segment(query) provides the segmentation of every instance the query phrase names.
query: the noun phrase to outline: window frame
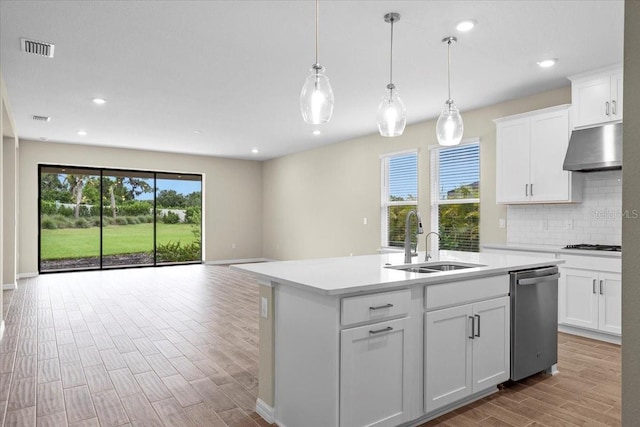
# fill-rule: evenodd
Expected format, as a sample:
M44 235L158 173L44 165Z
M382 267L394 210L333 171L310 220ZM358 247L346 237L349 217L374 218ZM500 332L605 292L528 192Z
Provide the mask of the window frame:
M419 179L420 170L419 163L419 152L418 148L409 149L382 154L379 156L381 167L381 209L380 214L381 236L381 252L398 251L399 248L389 245L388 212L388 208L392 206L406 206L404 205L418 206L420 180ZM389 201L389 162L391 158L409 155L413 153L416 157L416 197L415 201Z
M480 137L464 138L459 145L451 146L445 146L435 145L429 146L430 168L430 232L439 232L439 209L440 205L462 204L468 204L477 203L480 210L480 197L475 198L440 200L440 188L439 175L440 169L439 154L444 150L457 148L467 145L478 145L478 176L479 188L482 183L480 141ZM435 251L439 250L439 239L431 239L429 251Z

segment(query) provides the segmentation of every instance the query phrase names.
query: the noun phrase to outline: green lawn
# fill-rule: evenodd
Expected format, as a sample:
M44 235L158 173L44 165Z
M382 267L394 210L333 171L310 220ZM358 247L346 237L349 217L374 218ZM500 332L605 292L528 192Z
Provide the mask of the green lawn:
M92 228L46 229L41 230L41 260L93 257L99 257L100 227L90 227ZM112 225L105 227L103 233L103 249L104 255L108 255L147 252L153 250L153 223L123 225L122 226ZM170 241L179 242L183 245L193 242L195 238L192 232L192 224L171 224L157 223L157 244L164 244Z

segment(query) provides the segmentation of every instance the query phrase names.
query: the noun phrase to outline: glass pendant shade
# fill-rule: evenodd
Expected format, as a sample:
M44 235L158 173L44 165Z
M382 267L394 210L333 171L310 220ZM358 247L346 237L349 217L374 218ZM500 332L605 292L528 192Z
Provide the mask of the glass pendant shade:
M379 106L377 116L377 120L380 136L393 137L402 135L406 124L406 110L404 105L393 85L389 85L386 94L383 98Z
M443 109L438 119L436 126L437 140L440 145L447 146L458 145L462 139L464 128L462 118L457 107L452 103L447 103L447 107Z
M309 124L320 124L329 122L332 115L334 104L334 94L328 78L324 73L324 67L318 64L314 64L311 69L311 73L307 78L300 94L300 106L302 115L305 122Z

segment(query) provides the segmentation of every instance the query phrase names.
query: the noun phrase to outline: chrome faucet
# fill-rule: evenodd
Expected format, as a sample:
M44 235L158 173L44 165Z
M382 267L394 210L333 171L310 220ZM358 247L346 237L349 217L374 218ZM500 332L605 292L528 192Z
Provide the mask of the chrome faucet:
M416 243L416 253L412 252L411 247L411 234L410 225L412 216L416 216L417 224L417 234L423 234L423 229L421 221L421 215L416 211L412 211L414 210L408 212L406 216L405 231L405 239L404 244L405 254L405 258L404 260L405 264L410 264L412 256L417 256L417 240Z
M431 256L429 252L429 236L432 234L434 234L438 236L438 240L440 240L440 236L439 233L435 232L430 232L426 235L425 239L426 253L425 257L425 261L430 261L428 260L432 257Z

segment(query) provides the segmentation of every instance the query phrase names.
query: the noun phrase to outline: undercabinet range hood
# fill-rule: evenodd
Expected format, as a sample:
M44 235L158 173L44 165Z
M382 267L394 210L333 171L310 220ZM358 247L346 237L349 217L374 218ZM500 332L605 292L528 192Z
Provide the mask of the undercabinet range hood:
M622 123L615 123L587 129L575 130L572 132L563 166L563 170L585 172L618 169L622 169Z

